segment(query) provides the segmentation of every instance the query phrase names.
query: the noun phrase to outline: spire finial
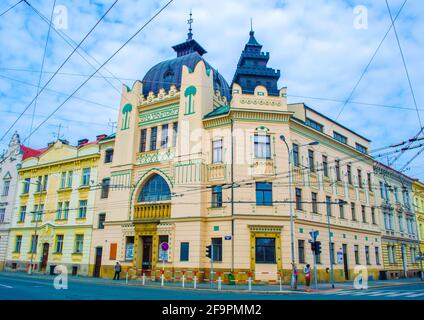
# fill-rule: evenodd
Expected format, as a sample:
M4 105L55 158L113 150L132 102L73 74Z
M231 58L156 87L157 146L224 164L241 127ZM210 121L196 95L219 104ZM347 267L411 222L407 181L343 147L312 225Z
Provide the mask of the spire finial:
M253 35L254 34L253 27L253 19L251 16L250 21L251 28L250 31L250 35Z
M192 16L192 9L190 9L189 20L188 18L187 23L189 24L189 28L188 39L186 40L192 40L192 35L193 37L192 30L192 25L193 21Z

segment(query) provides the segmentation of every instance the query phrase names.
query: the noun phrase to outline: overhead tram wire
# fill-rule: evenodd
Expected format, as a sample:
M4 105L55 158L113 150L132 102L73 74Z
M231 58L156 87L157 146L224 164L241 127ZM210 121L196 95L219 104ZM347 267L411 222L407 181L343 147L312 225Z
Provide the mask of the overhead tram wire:
M21 0L19 1L10 7L0 14L0 18L1 17L11 10L22 2L24 2L24 0Z
M88 37L105 17L118 1L119 0L115 0L114 2L102 16L90 30L79 43L77 47L73 50L59 67L56 71L44 85L39 92L26 107L21 113L20 115L6 131L0 139L0 143L2 141L14 126L37 98L43 91L61 69L72 56L76 51ZM29 135L27 138L30 138L31 134L31 131ZM25 0L24 0L27 4L29 3Z
M33 127L35 114L36 110L39 92L41 81L43 74L44 67L47 48L50 36L51 29L53 16L56 3L56 0L54 0L51 12L49 25L45 44L42 59L40 70L37 87L37 93L36 98L34 102L34 105L32 115L29 132L31 132ZM30 144L30 140L28 140L28 145ZM24 2L27 3L29 2Z
M154 16L153 16L140 28L116 51L100 66L81 84L56 108L51 112L49 116L40 123L23 141L24 142L31 136L59 110L68 100L72 98L72 96L80 90L94 75L115 56L149 24L164 10L175 0L169 0L161 9L156 12Z

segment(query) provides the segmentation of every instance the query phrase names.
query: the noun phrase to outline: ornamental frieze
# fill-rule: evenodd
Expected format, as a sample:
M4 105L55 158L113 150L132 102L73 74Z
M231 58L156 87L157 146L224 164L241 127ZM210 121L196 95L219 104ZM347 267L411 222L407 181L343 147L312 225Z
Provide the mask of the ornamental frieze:
M171 120L176 119L178 118L179 106L178 104L174 104L172 105L166 106L158 108L152 110L144 111L140 112L139 121L139 126L144 126L152 124L158 122L162 122Z

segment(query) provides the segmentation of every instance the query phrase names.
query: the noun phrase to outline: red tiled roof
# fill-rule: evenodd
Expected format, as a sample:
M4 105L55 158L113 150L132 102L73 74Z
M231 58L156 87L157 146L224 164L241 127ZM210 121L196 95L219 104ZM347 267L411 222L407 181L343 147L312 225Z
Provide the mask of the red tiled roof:
M38 149L33 149L23 145L20 145L20 149L23 155L22 156L22 160L24 160L31 157L36 157L40 155L49 148L47 147L43 148L36 150Z

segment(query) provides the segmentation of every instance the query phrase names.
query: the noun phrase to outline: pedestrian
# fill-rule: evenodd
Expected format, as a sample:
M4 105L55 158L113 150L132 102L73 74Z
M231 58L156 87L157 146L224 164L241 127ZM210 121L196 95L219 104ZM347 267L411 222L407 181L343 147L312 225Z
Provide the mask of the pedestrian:
M311 273L311 269L309 264L307 264L304 268L305 279L306 283L306 291L310 291L310 281Z
M293 285L292 286L294 290L297 290L298 276L298 270L296 264L292 263L293 273L293 277L294 277L293 281Z
M115 267L114 266L115 272L113 280L119 280L121 270L121 266L119 262L117 260Z

